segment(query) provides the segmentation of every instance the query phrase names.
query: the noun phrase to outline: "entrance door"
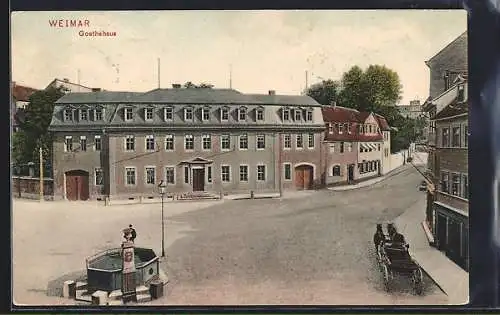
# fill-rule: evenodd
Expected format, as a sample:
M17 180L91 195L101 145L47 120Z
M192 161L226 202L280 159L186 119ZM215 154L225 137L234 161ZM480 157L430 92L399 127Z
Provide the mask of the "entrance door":
M354 165L352 164L348 166L348 176L347 180L349 184L350 183L354 180Z
M445 216L438 214L437 219L437 241L438 249L441 250L445 250L447 241L446 239L447 233L447 221Z
M194 172L192 173L193 179L193 191L204 191L204 182L205 184L204 177L204 169L195 169L191 170Z
M296 188L300 190L304 190L311 189L313 182L313 167L308 165L302 165L295 168L295 182Z
M87 200L89 197L89 173L85 171L79 170L75 170L66 172L66 198L69 200Z

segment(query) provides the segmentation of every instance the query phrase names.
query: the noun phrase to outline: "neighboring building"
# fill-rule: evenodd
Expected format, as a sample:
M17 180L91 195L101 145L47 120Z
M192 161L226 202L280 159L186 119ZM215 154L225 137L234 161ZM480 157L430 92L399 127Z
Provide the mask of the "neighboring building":
M432 118L447 105L452 101L453 95L449 93L445 93L452 85L467 78L467 70L468 66L467 57L467 33L464 32L429 60L425 62L430 71L430 77L429 96L422 107L427 117ZM436 168L438 164L437 156L435 155L436 129L435 121L429 120L427 140L426 146L428 154L427 169L426 174L429 180L427 196L427 202L426 221L429 228L433 231L435 219L433 215L434 190L435 186L431 184L439 180L433 176L438 173Z
M38 90L33 88L17 84L14 80L11 85L11 93L12 97L11 102L11 116L12 128L13 132L18 131L18 127L16 119L17 114L28 106L29 102L29 97Z
M322 109L324 119L327 129L325 132L325 158L327 169L325 173L325 185L336 185L350 183L374 177L379 176L385 173L384 169L388 169L390 161L390 133L388 125L384 117L372 113L360 112L354 109L337 106L327 106Z
M419 100L413 100L415 101L410 101L410 105L398 105L397 107L402 116L409 118L416 119L422 117L423 112L422 111L422 107Z
M289 96L277 95L271 90L268 95L247 95L231 89L185 89L175 85L173 89L157 89L144 93L120 92L69 93L56 102L50 129L54 134L53 157L55 198L77 199L118 198L146 198L158 195L158 185L161 179L167 183L167 193L197 192L224 193L278 191L282 186L288 189L309 189L321 183L322 174L321 157L321 139L324 129L321 105L308 96Z
M88 87L78 84L70 82L67 78L62 79L58 79L56 78L45 88L54 87L56 88L63 87L63 91L66 93L85 92L93 92L98 91L101 89L92 88Z
M435 153L436 159L434 179L435 191L433 206L434 228L435 241L438 249L444 251L449 258L466 270L469 270L469 262L468 197L469 193L468 168L468 116L467 81L460 81L448 90L439 98L446 98L448 103L431 118L435 122L437 135Z

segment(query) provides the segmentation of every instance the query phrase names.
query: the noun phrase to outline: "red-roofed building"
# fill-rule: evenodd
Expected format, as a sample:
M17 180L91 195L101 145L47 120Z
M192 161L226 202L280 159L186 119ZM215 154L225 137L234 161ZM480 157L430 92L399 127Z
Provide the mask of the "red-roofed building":
M38 90L33 88L17 84L14 80L11 85L11 93L12 97L11 102L11 117L13 132L16 132L18 129L17 123L15 118L17 114L20 110L24 110L29 103L29 97Z
M323 119L326 125L325 138L325 158L327 169L325 179L325 185L336 185L359 181L384 174L385 170L389 168L390 154L390 129L384 117L376 114L365 112L360 112L354 109L337 106L328 106L322 108Z

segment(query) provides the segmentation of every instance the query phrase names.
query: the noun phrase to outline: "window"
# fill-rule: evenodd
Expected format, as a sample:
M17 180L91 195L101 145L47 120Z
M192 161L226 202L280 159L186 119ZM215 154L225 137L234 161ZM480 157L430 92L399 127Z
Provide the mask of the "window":
M147 135L145 139L146 151L154 151L155 149L155 140L153 135Z
M100 135L96 135L94 138L94 150L96 151L100 151L102 147L101 137Z
M202 138L202 146L203 150L210 150L211 148L211 135L203 135Z
M452 174L451 193L452 195L457 196L461 196L461 191L460 193L461 185L461 178L460 174Z
M73 110L71 109L65 109L64 112L64 120L67 121L72 121L73 119Z
M95 168L94 173L95 177L94 178L94 182L95 186L99 186L103 185L103 170L100 168Z
M346 124L346 129L348 134L351 134L351 124L349 123Z
M299 135L296 135L296 148L299 149L303 148L303 136L301 134L297 134Z
M308 148L312 149L313 148L315 147L315 141L314 134L309 134L308 137Z
M240 109L239 107L238 116L238 120L241 121L245 121L246 119L246 109L245 107L241 107Z
M80 150L82 151L86 151L87 149L87 141L86 136L80 136Z
M468 125L464 125L464 140L463 144L467 149L468 145L468 135L469 137L468 130Z
M212 168L211 166L207 166L207 183L212 183Z
M257 180L260 181L265 181L266 179L266 169L265 165L258 165L257 168Z
M248 149L248 136L246 135L240 135L239 138L239 148L242 149Z
M258 150L262 150L265 149L265 135L257 135L256 139L257 141L257 148Z
M221 181L224 182L230 182L230 167L226 165L222 165L224 166L221 166Z
M339 134L343 134L344 128L344 124L338 124L338 132Z
M221 109L221 121L228 121L229 119L229 108L225 107Z
M83 109L85 110L80 110L80 119L81 121L85 121L88 120L88 110L87 110Z
M460 142L460 138L461 128L459 127L453 127L452 130L453 134L452 141L452 147L459 147L461 146Z
M286 108L284 109L283 110L282 115L283 121L289 121L290 119L290 110Z
M166 135L165 142L165 150L168 151L173 151L174 149L174 136L172 135Z
M144 110L145 112L144 117L145 115L145 120L148 121L152 121L153 119L153 108L145 108Z
M352 143L348 143L350 142L346 143L347 151L348 152L352 152Z
M264 109L259 108L258 110L257 108L256 116L256 120L259 121L263 121L264 119Z
M380 151L381 149L381 144L377 144L377 150Z
M185 147L185 150L194 150L194 140L193 135L185 135L184 143Z
M125 116L124 114L125 121L129 121L133 120L133 108L125 108L124 110Z
M164 110L164 120L167 121L172 121L173 119L173 108L171 107L166 107Z
M126 184L127 186L131 186L136 185L136 171L135 167L127 167L125 168L126 178Z
M190 167L186 166L184 168L184 183L189 184L189 168Z
M210 119L210 108L206 107L202 109L202 120L205 121L209 121Z
M468 193L468 175L466 174L462 174L462 195L461 193L462 198L468 199L469 194Z
M128 151L134 151L135 149L135 137L132 135L128 135L130 136L126 136L125 141L125 150Z
M307 111L307 115L306 117L307 121L311 122L312 120L313 122L313 112L311 111Z
M149 185L154 185L155 183L155 167L147 167L145 168L146 178L146 184Z
M222 135L221 138L221 146L222 150L230 150L231 148L231 140L230 135Z
M333 143L329 145L329 151L332 153L336 151L335 147L335 143Z
M193 112L193 108L185 108L184 111L184 120L187 121L192 121L194 117Z
M463 102L465 99L465 94L464 87L463 85L459 85L458 88L458 94L457 99L459 102Z
M175 184L175 168L173 167L165 167L165 180L167 184Z
M445 172L442 172L441 175L441 191L447 193L449 192L449 174Z
M239 178L241 182L247 182L248 180L248 166L246 165L240 165L239 168Z
M443 128L442 131L442 147L448 147L449 145L449 128Z
M292 177L291 170L291 164L289 163L285 163L284 166L284 179L287 180L291 180L291 175Z
M301 121L302 117L301 118L302 114L300 109L295 109L294 112L294 120L297 121Z
M285 134L284 137L284 148L286 149L290 149L291 147L291 135L289 134Z
M340 170L340 166L339 165L335 165L334 167L333 165L332 172L332 176L341 176Z
M387 147L386 149L385 147L384 152L385 157L388 157L389 153L389 149Z
M97 121L103 120L103 109L99 108L98 108L94 110L94 120Z
M329 123L329 134L333 134L334 132L334 128L333 124Z
M340 153L344 153L344 142L340 142Z

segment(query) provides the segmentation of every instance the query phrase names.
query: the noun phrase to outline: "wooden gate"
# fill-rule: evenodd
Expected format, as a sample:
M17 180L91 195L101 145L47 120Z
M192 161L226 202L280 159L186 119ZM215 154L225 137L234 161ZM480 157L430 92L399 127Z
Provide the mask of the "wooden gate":
M89 196L89 173L85 171L81 170L72 170L74 171L69 171L65 173L66 177L66 198L69 200L88 200Z
M193 171L193 191L204 191L205 176L204 175L204 169L201 169L195 168L191 171Z
M297 166L295 169L295 185L297 189L302 190L312 189L313 179L313 167L308 165L300 165L302 166Z

